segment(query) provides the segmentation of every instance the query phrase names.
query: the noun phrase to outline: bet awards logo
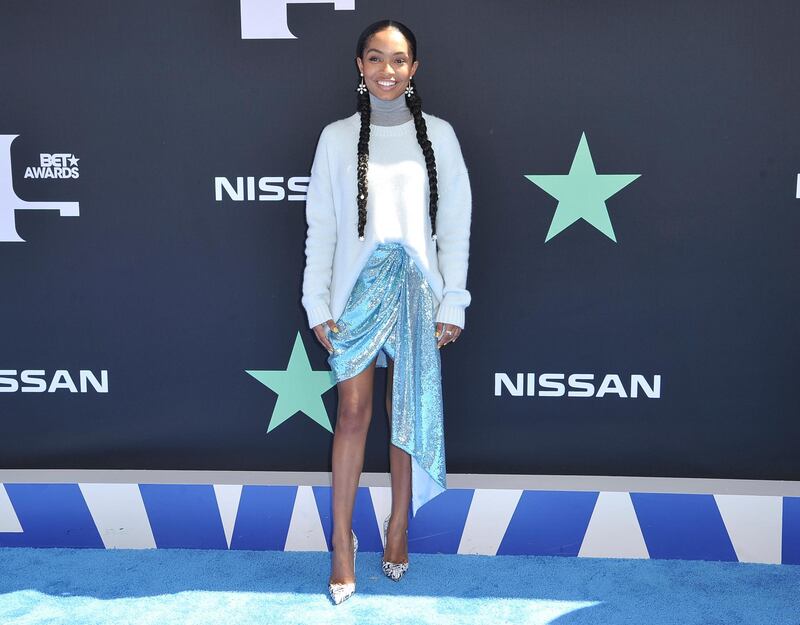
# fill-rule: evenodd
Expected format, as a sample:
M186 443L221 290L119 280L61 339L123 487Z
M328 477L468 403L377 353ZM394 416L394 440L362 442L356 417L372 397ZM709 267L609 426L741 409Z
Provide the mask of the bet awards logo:
M56 178L61 179L70 178L79 179L79 170L77 164L80 159L76 158L74 154L64 153L58 154L40 154L40 159L39 166L31 166L27 167L24 175L25 178Z
M79 202L28 202L19 198L13 188L11 153L11 145L18 135L0 135L0 242L24 242L16 230L15 211L20 210L57 210L61 216L79 216ZM25 176L35 178L78 178L77 159L71 154L41 154L39 167L28 167Z
M333 4L335 10L355 10L355 0L240 0L241 22L242 39L294 39L298 38L289 30L287 19L287 5L292 4Z

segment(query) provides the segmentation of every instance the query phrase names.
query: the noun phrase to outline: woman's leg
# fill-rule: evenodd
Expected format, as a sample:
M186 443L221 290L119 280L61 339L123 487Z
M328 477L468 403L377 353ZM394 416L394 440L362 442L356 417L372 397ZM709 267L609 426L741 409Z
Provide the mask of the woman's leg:
M391 516L384 555L386 561L399 563L408 561L406 533L408 525L408 512L411 496L411 459L409 454L403 450L390 443L390 460L392 499ZM390 441L391 439L391 425L394 361L387 357L387 387L386 406L389 423Z
M374 358L364 371L353 377L338 383L338 406L332 453L332 490L333 526L332 541L333 553L330 583L346 583L355 581L352 552L353 548L351 532L353 507L363 465L366 438L372 414L373 390L375 363Z

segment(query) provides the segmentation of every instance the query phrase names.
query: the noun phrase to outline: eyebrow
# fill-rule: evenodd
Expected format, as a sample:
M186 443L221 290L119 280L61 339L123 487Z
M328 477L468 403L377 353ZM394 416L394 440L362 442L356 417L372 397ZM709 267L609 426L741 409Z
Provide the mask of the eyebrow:
M384 55L383 51L374 48L370 48L367 52L367 53L372 52L376 52ZM406 52L402 51L397 51L392 54L406 54Z

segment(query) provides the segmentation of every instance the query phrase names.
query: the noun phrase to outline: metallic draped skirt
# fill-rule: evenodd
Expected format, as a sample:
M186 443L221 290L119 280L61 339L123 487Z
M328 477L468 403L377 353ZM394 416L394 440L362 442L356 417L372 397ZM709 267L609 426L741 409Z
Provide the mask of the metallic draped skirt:
M334 350L327 359L337 382L353 377L364 370L377 355L376 366L387 367L386 355L394 360L391 426L391 443L411 455L412 483L412 508L414 516L421 506L446 489L446 478L440 355L435 334L435 297L428 282L400 242L384 242L376 247L359 275L340 318L336 322L340 333L327 332Z

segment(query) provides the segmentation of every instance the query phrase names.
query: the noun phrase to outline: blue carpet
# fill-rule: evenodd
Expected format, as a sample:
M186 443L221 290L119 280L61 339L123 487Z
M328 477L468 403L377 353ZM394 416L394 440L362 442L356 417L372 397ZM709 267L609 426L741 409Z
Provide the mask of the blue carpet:
M411 553L411 569L400 582L391 582L380 573L380 553L358 552L356 594L340 606L331 605L326 594L330 557L326 552L294 552L160 549L138 550L0 548L0 622L4 625L92 625L97 624L214 625L354 623L365 624L541 624L662 625L800 624L800 566L701 561L603 559L545 556L466 556Z

